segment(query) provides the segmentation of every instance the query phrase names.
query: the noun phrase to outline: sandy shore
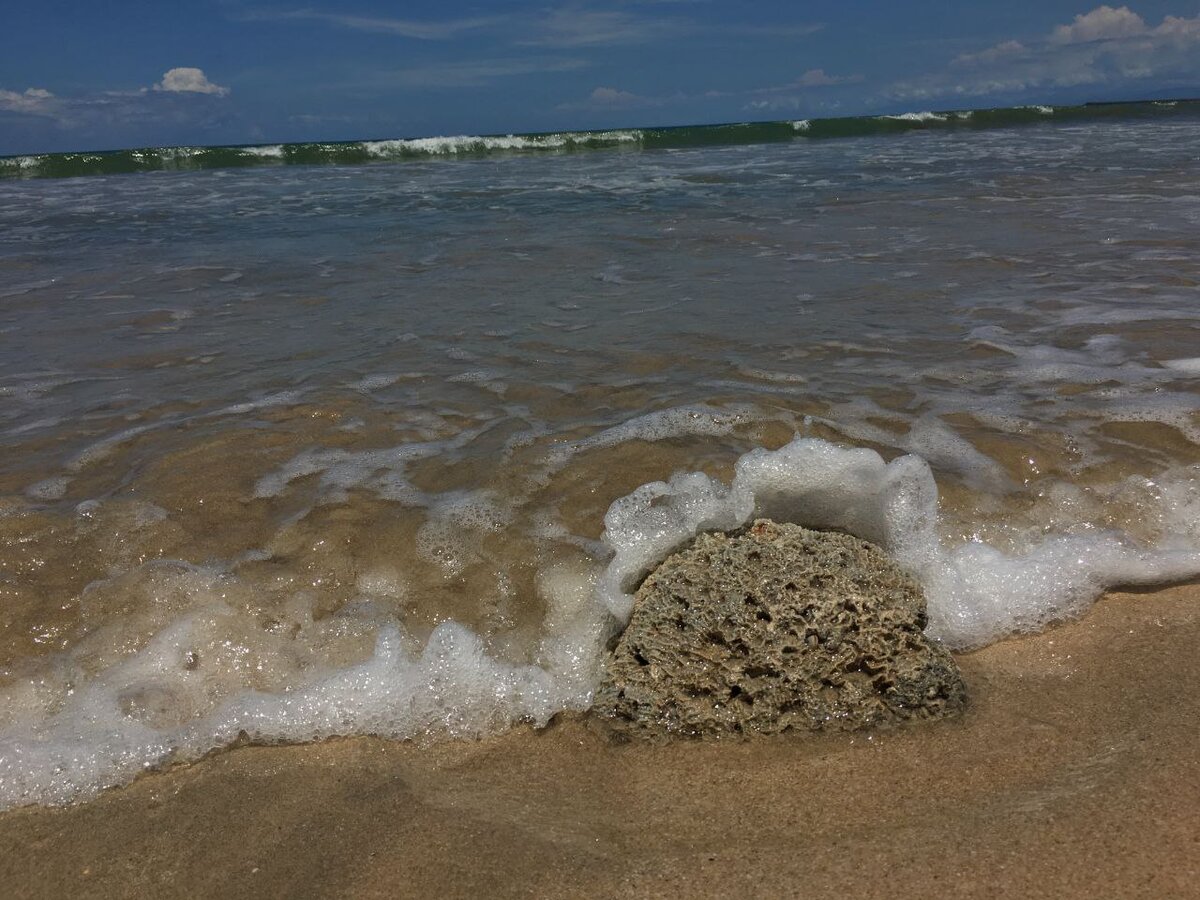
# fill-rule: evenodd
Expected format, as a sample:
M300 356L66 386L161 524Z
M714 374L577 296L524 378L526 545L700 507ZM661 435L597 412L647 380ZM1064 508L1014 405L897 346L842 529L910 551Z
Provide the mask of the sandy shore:
M219 896L316 897L880 896L1195 897L1200 883L1200 584L1152 592L1110 594L1082 621L959 658L972 693L972 710L959 722L870 735L767 739L739 743L617 744L578 720L479 742L420 747L363 738L299 747L243 748L139 781L82 806L63 810L23 809L0 816L0 881L9 897Z

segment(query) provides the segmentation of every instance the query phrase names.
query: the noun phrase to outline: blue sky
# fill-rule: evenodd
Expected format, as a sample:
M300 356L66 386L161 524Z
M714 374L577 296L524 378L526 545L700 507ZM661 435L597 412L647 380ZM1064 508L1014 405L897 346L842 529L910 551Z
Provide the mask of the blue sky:
M0 37L0 154L178 144L251 143L738 121L1117 98L1200 95L1200 5L1195 0L1110 6L1057 0L962 3L886 0L794 2L737 0L495 0L491 2L346 0L191 0L186 4L117 0L110 4L41 0L11 4Z

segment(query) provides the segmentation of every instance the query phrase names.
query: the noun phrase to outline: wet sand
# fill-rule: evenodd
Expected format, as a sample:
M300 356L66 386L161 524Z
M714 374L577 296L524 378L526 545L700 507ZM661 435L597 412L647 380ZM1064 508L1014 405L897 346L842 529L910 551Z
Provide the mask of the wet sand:
M538 733L522 729L491 740L424 746L360 738L299 747L244 747L143 779L82 806L57 810L29 808L0 815L0 881L7 897L354 897L847 896L1196 897L1200 885L1200 584L1151 592L1109 594L1081 621L960 657L973 705L962 720L883 733L716 743L620 744L585 722L566 720Z

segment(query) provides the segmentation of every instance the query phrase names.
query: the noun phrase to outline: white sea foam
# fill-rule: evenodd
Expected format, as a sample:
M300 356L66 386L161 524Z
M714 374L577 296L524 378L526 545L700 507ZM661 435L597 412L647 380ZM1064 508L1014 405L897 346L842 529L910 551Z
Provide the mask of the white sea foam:
M261 498L278 497L293 481L320 473L319 488L322 501L326 503L346 502L352 489L370 490L383 498L416 505L426 505L425 495L414 487L405 476L405 468L412 461L437 455L447 446L441 442L429 442L370 451L312 450L301 454L291 460L280 470L260 478L255 487L255 496Z
M558 469L578 453L612 446L632 440L655 441L684 436L720 436L729 434L736 426L756 418L754 410L748 406L720 408L702 404L676 407L645 414L611 427L582 440L556 447L550 454L551 465Z
M1159 583L1200 574L1200 537L1175 534L1155 547L1136 546L1128 536L1111 530L1085 534L1047 534L1032 528L1016 551L1006 553L981 541L946 547L941 537L935 480L926 461L911 454L887 463L871 449L843 449L822 440L798 439L777 451L754 450L740 459L729 487L699 473L678 474L668 481L646 485L614 504L605 519L605 538L615 552L599 583L599 598L619 620L628 617L636 584L657 562L702 531L732 529L758 515L811 526L844 530L880 544L923 583L928 600L931 635L955 649L971 648L1083 612L1104 589L1117 585ZM1191 509L1200 501L1200 467L1171 481L1172 507Z
M228 415L240 415L267 409L293 405L299 401L303 392L295 390L287 390L271 394L254 400L246 401L225 407L211 414L215 416Z
M774 371L752 367L738 366L738 373L751 378L772 382L788 384L804 384L809 380L806 376L796 373Z
M86 467L109 457L120 447L139 436L177 424L180 420L175 417L167 417L153 424L135 426L107 436L85 448L67 463L66 469L71 474L77 473ZM299 391L281 391L261 398L230 405L203 415L210 418L231 415L242 415L260 410L291 405L297 402L303 394Z
M78 473L86 467L108 457L119 447L132 439L162 426L158 425L143 425L130 428L104 438L87 447L67 463L67 471L71 473Z
M481 538L486 533L500 531L512 521L512 510L504 504L491 491L453 491L431 499L428 519L419 529L416 540L416 549L421 556L440 567L447 576L458 576L470 563L480 558Z
M874 404L861 398L851 403L841 404L834 408L834 417L813 417L812 421L820 422L853 439L898 448L919 456L942 471L959 473L968 484L988 491L1002 494L1013 487L1011 481L997 462L981 452L934 415L924 415L909 423L906 431L898 434L872 424L870 420L883 418L887 413Z
M1162 361L1162 365L1169 369L1189 375L1200 375L1200 357L1194 358L1183 358L1167 360Z
M11 235L47 249L45 269L21 276L85 303L110 331L185 283L200 285L194 308L218 315L170 358L218 360L208 371L140 370L138 337L118 331L48 370L62 323L35 304L6 331L30 371L0 385L6 434L37 438L13 457L15 485L46 479L31 495L5 499L3 513L59 523L56 553L112 574L50 604L72 604L84 619L66 647L7 666L0 679L0 805L68 801L236 739L306 740L331 734L481 734L588 704L600 642L644 570L699 529L733 527L757 512L851 529L881 541L921 577L930 595L933 634L967 647L1082 611L1103 585L1193 572L1200 539L1200 471L1162 428L1108 428L1113 422L1165 422L1198 441L1194 380L1200 368L1180 327L1195 299L1181 281L1148 277L1146 260L1184 252L1197 197L1116 168L1110 142L1133 140L1132 126L1105 126L1084 146L1069 130L979 137L998 166L967 162L962 140L910 156L862 157L870 219L830 205L817 228L784 185L855 199L843 162L855 146L720 150L741 182L712 205L676 193L694 151L614 157L547 177L439 166L365 186L298 167L267 180L266 194L221 200L222 180L189 176L38 183L28 220ZM209 266L164 266L164 256L57 272L52 242L96 235L95 259L108 260L113 209L123 230L133 209L153 232L158 210L188 202L210 211L213 235L249 216L385 208L399 230L385 243L314 232L277 259L252 242L278 232L253 226L233 238L252 241L235 260L206 250ZM310 400L347 413L252 424L275 439L231 468L244 475L279 452L293 457L261 477L247 507L278 516L280 532L253 534L223 564L143 563L145 552L205 553L220 545L186 506L191 488L170 473L202 457L222 418ZM729 485L686 471L614 503L602 546L574 503L610 501L623 464L710 466L800 420L817 432L907 455L895 460L815 442L748 454ZM527 337L534 322L569 325L611 255L587 235L627 236L631 209L639 236L622 250L631 284L602 286L627 298L596 320L596 354L548 329L534 342L477 339L480 334ZM1002 219L1030 210L1079 225L1050 249L1021 238L1019 227L971 232L977 211L960 186L983 184ZM878 197L882 170L919 172L940 159L945 180L928 182L943 229L922 230L924 200ZM410 215L479 188L521 195L463 202L469 221ZM274 259L257 294L224 281L243 257ZM462 291L408 279L409 268L442 262ZM586 198L587 221L550 214L568 194ZM1139 129L1146 152L1169 150L1179 170L1181 146ZM1082 175L1066 164L1091 148L1103 162ZM164 507L110 507L116 497L157 497ZM333 266L365 287L314 283ZM1099 238L1132 234L1152 224L1145 243L1099 244ZM900 271L921 271L926 284L881 284ZM461 382L512 386L503 402ZM564 276L533 285L524 276L548 266ZM478 631L442 621L462 609ZM52 592L61 581L49 570L35 589ZM465 227L488 206L489 230ZM987 249L983 262L961 265L971 249ZM678 266L654 268L668 245ZM667 361L645 375L644 352ZM675 314L652 314L692 292ZM517 302L523 327L502 320ZM1102 222L1117 201L1126 220ZM547 265L514 262L507 248ZM784 259L830 264L781 268ZM201 455L178 453L194 437ZM667 203L642 202L664 187ZM1102 193L1077 190L1100 177ZM758 257L766 245L790 256Z
M0 166L7 168L11 168L21 171L29 171L38 168L46 157L40 155L27 155L23 156L0 158Z
M407 139L395 139L363 142L363 147L370 155L382 158L392 158L417 155L453 155L494 151L556 150L588 144L616 145L640 142L643 134L635 129L603 132L567 132L542 135L498 135L488 136L462 135Z
M105 626L59 656L32 661L0 685L0 809L29 803L58 804L80 800L169 761L193 759L243 737L258 741L309 741L337 735L370 734L401 738L425 734L468 736L496 732L523 720L541 725L560 710L587 708L597 682L603 642L630 613L633 588L653 565L703 530L729 530L759 516L848 531L880 544L923 582L929 602L930 634L955 648L973 647L1083 611L1096 594L1111 585L1158 582L1200 574L1200 466L1114 487L1108 502L1158 505L1160 534L1157 546L1139 546L1119 532L1090 529L1073 532L1030 528L1016 548L1003 551L980 540L950 545L943 540L934 475L925 460L910 454L887 463L871 449L845 449L822 440L798 439L777 451L753 450L738 460L730 486L695 471L645 485L613 503L604 520L607 564L549 565L538 575L537 590L547 610L538 644L522 662L508 661L487 648L484 638L456 622L443 622L421 643L388 604L412 595L406 573L378 565L358 575L359 597L332 616L317 617L314 596L298 590L282 614L256 614L254 588L230 568L157 560L95 583L81 595L81 611ZM453 575L478 551L477 536L514 527L513 508L486 490L420 496L430 513L417 548ZM327 450L294 461L258 492L273 493L303 474L320 472L325 486L340 489L402 475L404 461L439 450L426 444L407 454L381 450L378 457ZM1085 497L1068 484L1050 503L1066 522L1077 517ZM532 524L536 535L595 549L543 514ZM675 414L626 428L621 439L676 432ZM144 504L120 513L135 526L163 521L167 511ZM100 517L105 506L94 501L79 507L82 518ZM122 619L105 612L115 602L128 611Z
M359 392L368 394L372 392L384 389L398 382L402 376L398 374L381 374L383 373L365 376L357 381L350 385L353 389Z
M267 145L263 146L253 146L240 148L242 152L256 157L278 159L282 158L284 154L284 149L282 145Z
M933 121L946 121L948 117L929 111L922 111L918 112L908 112L900 114L880 116L880 118L889 120L902 121L924 122Z
M64 476L55 476L35 483L26 489L26 495L34 499L48 501L61 499L65 495L71 479Z
M192 759L244 737L261 742L305 742L338 735L372 734L402 739L428 733L456 736L478 736L523 720L542 725L559 710L587 708L595 680L602 627L592 608L587 579L554 571L543 576L541 589L549 610L536 664L511 664L489 655L477 634L454 622L442 623L419 649L395 620L379 624L369 602L357 606L357 613L314 621L309 607L294 606L294 620L268 631L224 600L235 586L227 575L178 565L156 587L174 590L179 610L134 654L111 662L94 675L97 660L68 655L47 669L0 687L0 809L31 803L62 804L86 798L170 761ZM366 640L367 652L346 665L328 661L327 646Z
M318 474L319 503L344 503L352 490L369 491L384 499L425 508L437 507L444 496L420 491L407 478L407 467L414 461L452 454L488 430L492 423L462 430L453 436L439 439L433 435L445 423L440 417L415 411L411 415L413 427L429 436L428 440L407 443L396 446L363 451L332 449L313 449L300 453L281 468L260 478L256 484L254 496L258 498L279 497L294 481Z
M796 120L791 122L793 129L798 132L805 132L811 129L811 121L806 119L804 120Z

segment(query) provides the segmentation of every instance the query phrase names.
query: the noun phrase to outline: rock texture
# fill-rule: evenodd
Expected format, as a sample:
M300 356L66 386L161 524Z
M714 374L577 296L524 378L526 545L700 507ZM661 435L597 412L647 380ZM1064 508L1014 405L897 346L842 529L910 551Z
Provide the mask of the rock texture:
M639 587L630 624L616 644L593 710L630 729L693 735L859 728L914 718L933 719L961 711L966 690L951 654L924 637L925 602L919 585L875 546L852 536L760 520L737 533L700 535L692 545L666 559Z

